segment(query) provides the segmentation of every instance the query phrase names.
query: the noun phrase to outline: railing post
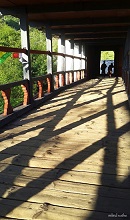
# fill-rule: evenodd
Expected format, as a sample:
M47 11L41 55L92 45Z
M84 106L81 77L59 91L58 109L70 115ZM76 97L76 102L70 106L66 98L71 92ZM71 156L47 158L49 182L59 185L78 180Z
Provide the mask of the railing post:
M80 80L81 75L80 72L81 74L80 70L78 71L77 72L77 80Z
M73 72L71 72L73 71L69 72L69 75L70 85L73 81Z
M61 75L61 86L64 86L65 84L65 75L64 71Z
M48 74L52 74L53 76L53 64L52 49L52 35L51 28L48 26L46 26L46 50L50 52L51 53L47 55L47 72ZM51 83L50 86L50 91L51 93L54 89L54 80L52 76L50 83ZM47 81L50 80L49 77Z
M55 77L56 85L56 89L60 88L59 87L59 75L56 75Z
M30 46L29 33L28 16L26 11L24 9L23 12L21 15L20 20L21 36L21 44L22 48L26 49L27 51L25 55L23 52L21 60L23 65L23 77L24 79L28 79L29 81L29 93L28 102L31 103L33 102L33 89L32 80L31 67L30 50Z
M86 45L82 44L81 51L81 59L82 57L81 62L81 78L82 80L85 76L84 72L85 68L85 46Z
M58 52L61 53L65 54L65 34L63 33L61 33L61 35L59 39L58 40ZM58 56L57 71L58 72L64 72L65 70L65 57L63 56ZM59 85L62 86L63 86L62 81L63 83L63 76L64 78L63 74L59 74Z
M30 103L29 100L29 88L28 81L26 84L22 84L21 86L24 94L23 105L28 105Z
M71 71L65 74L67 75L66 79L66 84L69 84L73 82L73 77L74 63L74 59L71 57L66 57L66 71ZM74 54L74 40L67 40L65 41L66 45L66 54L73 56Z
M70 73L70 82L71 84L74 80L74 58L71 58L71 63L70 70L72 70ZM74 55L74 39L71 39L70 44L70 52L73 57Z
M43 80L39 80L37 81L38 89L38 98L42 98L44 96L43 89Z
M80 66L80 59L76 59L75 57L74 62L74 69L77 71L74 71L74 82L76 82L78 80L79 76L79 71L76 70L79 70ZM74 46L74 54L75 56L79 56L80 51L79 50L79 44L75 43Z
M66 64L65 68L67 72L66 73L66 85L70 84L70 76L68 75L70 75L68 71L72 69L70 68L71 62L71 58L66 56ZM72 55L71 54L71 52L70 49L71 51L70 46L70 41L69 40L65 40L65 42L66 54Z
M48 87L47 92L50 93L52 92L51 88L52 82L53 78L52 80L52 76L51 74L48 78L47 76L47 81Z
M9 88L1 91L4 102L4 112L3 113L5 116L9 114L13 113L13 109L10 103L11 88Z

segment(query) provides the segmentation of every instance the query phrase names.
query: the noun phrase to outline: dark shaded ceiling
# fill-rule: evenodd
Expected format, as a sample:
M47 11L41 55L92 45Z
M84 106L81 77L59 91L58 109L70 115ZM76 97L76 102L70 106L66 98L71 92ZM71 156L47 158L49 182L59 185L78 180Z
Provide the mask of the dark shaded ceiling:
M47 24L50 26L54 34L59 34L62 32L64 32L67 39L73 38L74 40L87 42L89 44L109 44L113 45L117 44L120 45L124 44L126 37L130 24L130 1L126 0L92 0L0 0L0 11L2 12L8 9L13 11L17 14L21 9L25 8L28 14L28 18L31 25L34 25L40 28L44 28Z

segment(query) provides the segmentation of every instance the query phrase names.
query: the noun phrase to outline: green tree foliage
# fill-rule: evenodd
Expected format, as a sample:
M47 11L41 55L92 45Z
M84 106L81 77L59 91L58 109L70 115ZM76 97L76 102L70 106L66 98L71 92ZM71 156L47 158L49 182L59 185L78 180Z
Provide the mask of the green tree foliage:
M46 66L47 61L46 63L47 58L46 55L43 55L31 54L31 59L32 75L35 76L42 75L46 74L47 70L47 64ZM30 48L34 50L41 50L45 51L46 49L46 39L45 34L42 33L42 32L35 28L30 28Z
M114 60L114 51L101 51L101 60Z
M13 20L18 24L18 19L10 16L5 16L0 19L0 44L1 46L14 47L20 47L20 30L17 30L8 25L7 22ZM22 69L22 64L17 59L13 59L11 54L11 56L6 59L4 63L0 64L0 84L4 84L22 79L23 78ZM11 98L12 106L15 106L22 101L22 98L23 94L20 87L16 87L12 89L11 94ZM0 112L4 111L3 110L3 99L0 93ZM10 23L11 25L11 22Z
M2 17L0 20L0 44L1 46L14 47L20 47L20 30L17 31L6 23L6 21L10 20L9 19L8 16L4 16L6 17ZM18 23L18 19L14 18L15 22L17 21Z
M58 52L58 38L55 36L53 39L52 43L53 49L54 52ZM53 55L53 71L56 72L57 70L57 56L55 55Z
M0 84L3 84L18 80L22 79L22 66L18 59L14 59L12 58L12 54L9 58L7 58L5 62L1 64L0 65ZM7 24L6 25L6 21L10 21L8 20L12 17L10 16L6 16L0 19L0 45L3 46L11 47L15 47L19 48L20 46L20 30L18 31L11 27ZM14 18L14 21L18 23L18 19ZM13 20L13 17L12 18Z
M8 16L4 16L3 18L7 25L13 28L17 31L20 30L19 21L19 19L15 17L13 17L9 15Z

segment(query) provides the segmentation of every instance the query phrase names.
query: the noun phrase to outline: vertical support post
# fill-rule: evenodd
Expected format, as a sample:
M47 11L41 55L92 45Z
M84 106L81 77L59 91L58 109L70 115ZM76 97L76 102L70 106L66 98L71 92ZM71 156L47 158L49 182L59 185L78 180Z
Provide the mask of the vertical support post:
M71 59L70 62L71 63L70 68L71 72L70 73L70 82L71 84L74 80L74 58L69 58ZM70 44L70 53L73 57L74 55L74 39L71 39Z
M80 60L75 58L74 61L74 70L77 70L76 71L74 71L74 82L76 82L78 78L77 75L77 71L79 68L79 65L80 61L79 63ZM74 45L74 54L75 56L79 56L79 46L76 42Z
M84 44L82 44L81 53L81 58L83 58L81 61L81 78L84 78L85 77L84 73L85 67L85 59L84 61L85 57L85 49Z
M52 51L52 35L51 28L48 26L46 26L46 50L50 52L51 53L47 55L47 72L48 74L53 74L53 62L52 53L51 55ZM51 80L50 91L51 93L54 89L54 82L53 75L52 75Z
M83 45L84 49L83 48L84 53L85 63L84 62L85 68L84 77L87 77L88 79L88 75L87 71L88 67L88 63L86 62L88 62L87 57L87 49L85 45Z
M63 32L58 40L58 52L61 53L65 54L65 35ZM65 58L62 56L58 56L58 60L57 71L60 72L64 72L65 70ZM64 79L63 78L64 74L60 74L59 77L59 85L62 86L63 86Z
M81 61L83 60L79 59L78 60L78 71L79 69L78 74L78 76L77 77L79 81L81 78ZM81 59L82 47L81 42L79 45L79 50L78 55Z
M66 85L70 84L70 76L69 78L70 72L68 71L72 70L71 67L72 58L70 57L66 57L66 67L65 67L67 72L66 75ZM71 44L69 40L65 40L65 42L66 54L71 55Z
M23 72L23 77L24 79L28 79L29 85L29 103L32 103L33 99L33 90L32 92L33 88L32 81L31 66L30 51L30 47L29 30L28 19L26 10L23 10L20 18L20 22L21 36L21 47L27 50L27 52L25 55L23 52L22 56Z

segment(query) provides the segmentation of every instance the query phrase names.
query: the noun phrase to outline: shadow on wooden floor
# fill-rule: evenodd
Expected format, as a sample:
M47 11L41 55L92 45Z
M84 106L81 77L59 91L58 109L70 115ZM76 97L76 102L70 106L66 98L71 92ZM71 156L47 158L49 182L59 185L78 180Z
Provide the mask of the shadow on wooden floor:
M13 140L14 137L23 136L28 132L34 132L39 129L39 134L34 137L27 138L27 140L21 141L11 147L3 149L1 152L0 159L2 161L6 160L7 166L0 172L0 182L1 186L4 185L4 187L0 189L0 216L5 217L16 208L44 189L50 184L58 179L79 164L88 158L102 148L104 149L104 154L101 178L101 186L98 187L97 198L93 212L92 210L90 215L82 219L87 220L98 220L96 219L103 220L108 219L117 215L124 219L129 218L130 210L129 212L130 197L130 193L127 193L130 187L130 175L122 182L118 182L116 178L117 170L118 142L120 136L129 131L129 123L117 129L115 123L114 113L113 111L115 107L113 104L112 96L112 92L118 82L116 81L111 86L106 95L104 95L107 99L107 107L106 109L82 119L69 124L64 127L55 130L55 128L67 113L68 109L79 107L83 103L74 105L84 92L89 92L89 88L81 88L74 92L73 90L67 94L69 101L65 102L65 106L59 103L59 110L55 109L56 102L54 100L53 111L33 118L28 118L22 121L19 119L17 122L4 128L8 130L7 135L1 137L1 141ZM21 187L14 187L14 183L16 178L21 175L25 167L29 167L30 161L33 156L42 143L48 140L47 135L49 131L49 139L56 137L58 142L58 136L65 131L68 131L100 116L104 114L107 114L107 125L108 135L77 153L67 158L52 169L46 172L38 178L33 178L26 183ZM109 176L111 182L107 183L106 174L110 174L109 165L112 162L113 173ZM11 133L11 130L15 125L19 129L22 125L24 129L15 133ZM39 121L38 125L34 127L26 127L27 124L35 121ZM48 203L42 205L39 215L43 211L47 210ZM123 105L127 108L127 102L116 105L116 108ZM52 116L52 120L47 120L42 124L42 120ZM11 189L5 199L3 196L8 189ZM94 84L89 87L97 86L101 81L101 79ZM97 101L98 98L90 101L86 101L85 104ZM126 192L126 197L122 197L122 192ZM26 150L29 155L23 155ZM38 212L33 216L38 217ZM47 104L45 108L51 108ZM36 147L31 147L33 144ZM30 152L27 150L30 147ZM30 112L34 113L35 111ZM61 99L63 101L62 96ZM51 103L53 103L52 99Z

